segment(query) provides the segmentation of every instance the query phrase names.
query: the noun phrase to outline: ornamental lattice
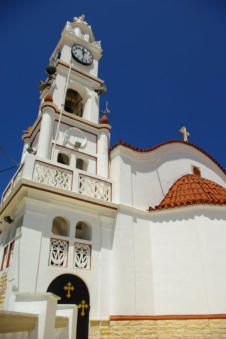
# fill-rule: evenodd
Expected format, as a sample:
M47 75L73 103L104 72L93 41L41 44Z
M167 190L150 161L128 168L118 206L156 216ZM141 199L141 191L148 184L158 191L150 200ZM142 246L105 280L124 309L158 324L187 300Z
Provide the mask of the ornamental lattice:
M65 267L67 266L68 246L69 246L68 241L57 239L52 238L51 240L50 238L50 246L49 261L49 265L52 266Z
M72 173L63 170L53 166L49 166L48 164L41 164L36 162L34 170L33 179L35 181L44 184L67 190L71 190L72 174Z
M75 243L74 246L74 267L77 268L90 269L90 264L91 250L91 246L87 244Z
M79 193L81 193L88 196L107 201L111 201L111 184L107 182L83 175L79 174Z

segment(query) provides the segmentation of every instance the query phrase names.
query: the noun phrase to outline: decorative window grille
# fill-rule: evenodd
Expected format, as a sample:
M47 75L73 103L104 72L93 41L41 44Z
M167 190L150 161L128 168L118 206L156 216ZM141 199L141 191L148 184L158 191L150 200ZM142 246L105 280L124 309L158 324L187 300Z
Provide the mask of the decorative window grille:
M90 265L91 261L90 259L91 255L91 246L87 244L84 244L75 242L74 247L74 267L77 268L90 269Z
M99 199L107 201L111 201L111 184L109 183L95 178L80 174L79 177L79 193L85 194L85 195Z
M68 249L69 245L68 241L64 240L57 239L51 238L50 241L50 247L49 260L49 264L50 266L67 267Z
M38 163L36 162L34 170L33 179L35 181L44 184L67 190L71 190L72 174L71 172L64 170L61 169L57 167L42 163Z

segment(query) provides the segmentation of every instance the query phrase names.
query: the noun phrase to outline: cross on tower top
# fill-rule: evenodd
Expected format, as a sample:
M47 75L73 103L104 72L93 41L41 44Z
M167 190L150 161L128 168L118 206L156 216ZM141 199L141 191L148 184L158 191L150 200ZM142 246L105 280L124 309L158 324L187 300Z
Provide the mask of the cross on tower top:
M183 134L184 140L186 142L188 142L188 136L190 136L190 133L187 131L185 126L183 127L178 131L182 134Z

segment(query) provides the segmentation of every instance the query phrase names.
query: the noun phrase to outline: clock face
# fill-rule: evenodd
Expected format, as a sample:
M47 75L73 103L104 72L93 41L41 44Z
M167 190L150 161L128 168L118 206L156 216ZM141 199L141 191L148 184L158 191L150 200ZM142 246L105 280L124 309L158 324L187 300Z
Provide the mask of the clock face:
M89 49L83 46L78 44L74 44L72 47L72 55L76 61L77 61L85 65L90 65L93 61L93 56Z

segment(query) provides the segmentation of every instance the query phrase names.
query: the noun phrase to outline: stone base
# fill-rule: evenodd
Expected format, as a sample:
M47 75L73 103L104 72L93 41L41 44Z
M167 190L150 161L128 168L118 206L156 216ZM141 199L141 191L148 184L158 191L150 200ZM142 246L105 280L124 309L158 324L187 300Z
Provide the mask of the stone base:
M89 339L226 339L226 319L188 319L184 320L126 320L120 321L116 320L106 321L90 321L90 330Z

